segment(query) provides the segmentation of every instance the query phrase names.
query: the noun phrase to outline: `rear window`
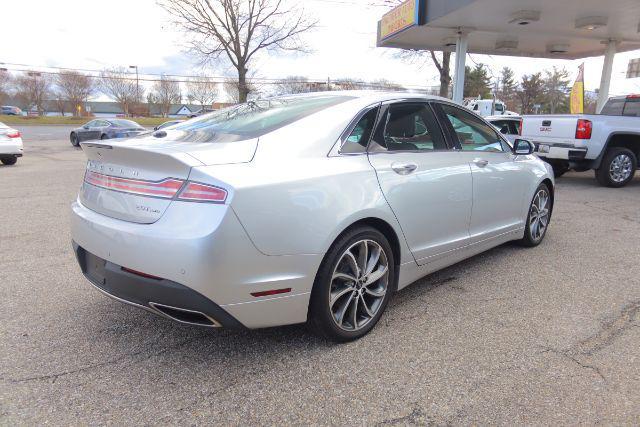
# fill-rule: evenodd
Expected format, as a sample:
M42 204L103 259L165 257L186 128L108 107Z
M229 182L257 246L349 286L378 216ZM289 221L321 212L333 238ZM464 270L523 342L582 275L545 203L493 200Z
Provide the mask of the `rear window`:
M618 116L622 116L626 100L623 98L612 98L607 101L600 114L603 115Z
M292 123L310 115L352 99L351 96L319 95L315 96L273 98L251 101L214 112L186 122L173 128L177 130L197 132L204 132L219 136L221 134L238 136L234 138L214 138L228 140L255 138ZM210 138L205 142L213 142Z

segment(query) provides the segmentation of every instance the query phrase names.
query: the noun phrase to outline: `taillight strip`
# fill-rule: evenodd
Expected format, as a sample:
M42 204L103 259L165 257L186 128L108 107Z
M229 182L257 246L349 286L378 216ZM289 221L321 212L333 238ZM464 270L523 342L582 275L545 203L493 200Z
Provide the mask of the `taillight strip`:
M173 198L178 192L184 183L184 181L176 179L170 178L157 182L134 179L123 178L106 175L91 171L87 171L85 175L85 182L100 188L108 189L141 195L151 196L165 198Z

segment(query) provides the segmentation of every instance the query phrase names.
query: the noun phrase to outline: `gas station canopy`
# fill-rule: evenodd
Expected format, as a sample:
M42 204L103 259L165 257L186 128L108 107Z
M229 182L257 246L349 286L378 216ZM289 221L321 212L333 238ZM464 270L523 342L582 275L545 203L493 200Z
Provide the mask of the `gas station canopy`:
M537 58L573 59L605 55L605 64L600 95L606 101L614 53L640 49L640 0L408 0L383 16L378 25L378 46L396 48L422 50L454 51L461 56L471 53L530 57ZM461 101L462 91L459 84L464 78L464 58L456 58L456 79L457 92L454 86L454 100Z

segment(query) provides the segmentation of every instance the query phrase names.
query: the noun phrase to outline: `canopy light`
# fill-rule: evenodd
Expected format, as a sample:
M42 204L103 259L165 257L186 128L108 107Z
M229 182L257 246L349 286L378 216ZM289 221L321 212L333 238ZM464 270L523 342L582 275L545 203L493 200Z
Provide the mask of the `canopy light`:
M575 28L578 29L592 31L606 26L608 21L607 17L587 17L581 18L576 20L575 24Z
M523 25L527 25L533 22L538 22L540 19L541 12L539 11L522 10L514 13L510 15L509 23L512 24Z
M547 52L551 54L563 54L568 52L569 51L570 45L568 44L564 44L560 43L562 44L554 44L547 46Z
M516 50L518 48L519 44L518 40L514 40L512 39L508 40L504 39L506 40L498 40L495 45L495 49L499 51L507 52Z

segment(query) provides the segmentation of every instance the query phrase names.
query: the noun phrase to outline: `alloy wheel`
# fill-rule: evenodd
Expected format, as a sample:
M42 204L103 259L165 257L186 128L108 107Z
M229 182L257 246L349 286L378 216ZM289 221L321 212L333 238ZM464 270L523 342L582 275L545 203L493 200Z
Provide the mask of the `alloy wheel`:
M633 166L633 160L626 154L622 153L615 156L610 165L609 172L611 180L616 183L620 183L626 181L630 176L632 172Z
M529 228L532 240L538 242L543 237L549 222L549 194L546 189L540 189L534 198L531 206L529 218Z
M357 331L366 326L376 315L382 306L389 284L389 271L388 258L382 246L373 240L360 240L350 246L342 255L337 263L332 275L329 296L329 306L333 319L338 327L347 331Z

